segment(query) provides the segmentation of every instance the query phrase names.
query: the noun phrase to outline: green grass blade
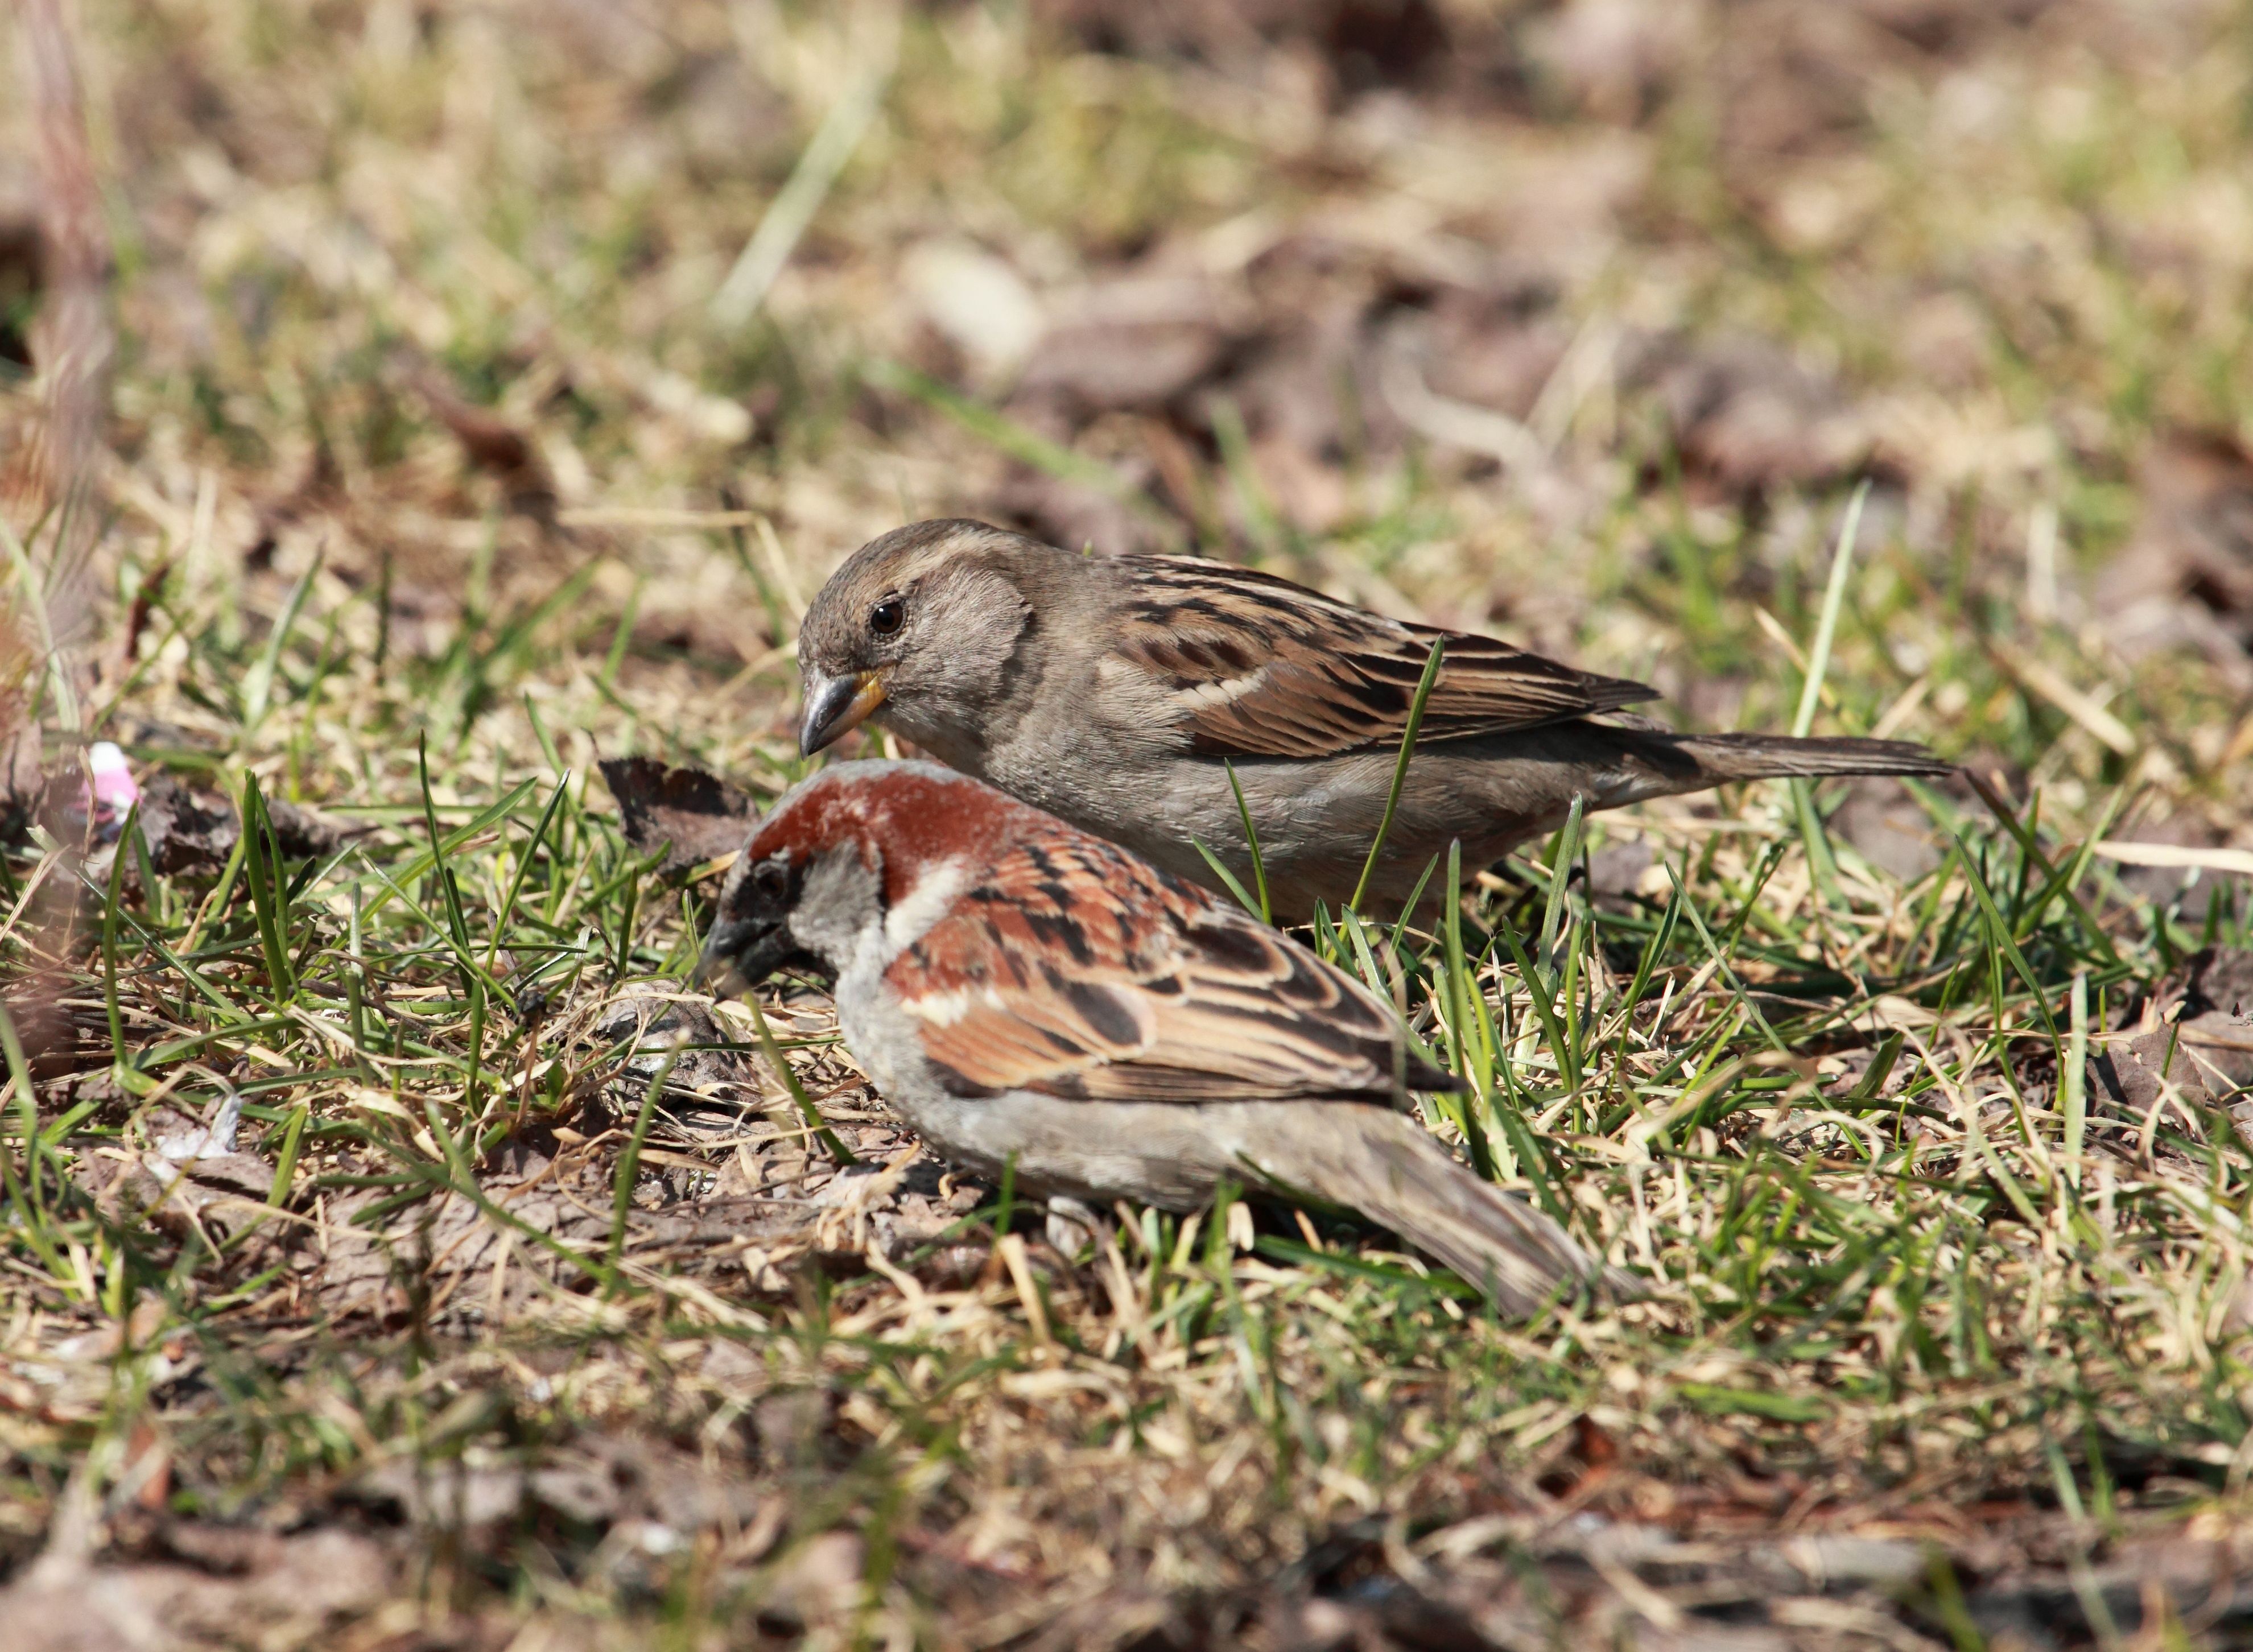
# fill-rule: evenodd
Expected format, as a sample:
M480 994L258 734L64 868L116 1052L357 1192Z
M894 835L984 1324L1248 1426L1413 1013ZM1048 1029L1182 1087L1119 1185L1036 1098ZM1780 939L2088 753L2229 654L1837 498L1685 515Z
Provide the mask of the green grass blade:
M626 1144L615 1168L612 1220L604 1260L615 1286L624 1248L633 1191L638 1181L640 1161L653 1114L680 1052L677 1048L668 1050L646 1086Z
M1461 934L1461 846L1459 840L1449 844L1447 896L1443 932L1442 971L1454 1071L1472 1084L1472 1096L1451 1095L1439 1098L1463 1137L1474 1169L1485 1181L1499 1179L1496 1159L1481 1119L1492 1089L1492 1071L1471 1005L1482 997L1466 958Z
M1210 848L1201 840L1193 837L1190 843L1227 890L1245 910L1265 922L1269 921L1261 898L1248 891L1235 874L1222 862Z
M280 670L281 658L303 610L324 558L317 552L309 568L293 586L263 651L245 674L242 689L242 717L237 737L238 747L247 747L270 710L273 684Z
M1410 709L1382 817L1349 907L1357 911L1361 909L1390 832L1427 701L1440 673L1445 638L1435 637Z
M1392 927L1388 944L1394 951L1399 951L1408 931L1408 927L1424 896L1425 890L1438 870L1440 858L1435 854L1427 862Z
M301 1103L291 1111L284 1128L268 1201L269 1205L278 1209L285 1205L290 1190L304 1133L310 1119L310 1105Z
M285 1009L295 996L295 984L285 937L288 931L288 903L276 840L255 774L246 774L241 809L241 837L244 850L244 879L263 954L271 1000L277 1010Z
M1574 1049L1558 1015L1553 1000L1555 990L1545 970L1539 968L1528 954L1517 935L1505 925L1496 932L1509 951L1527 986L1536 1014L1559 1063L1559 1072L1570 1091L1578 1091L1582 1082Z
M1555 841L1538 952L1545 968L1554 968L1554 954L1573 864L1577 859L1583 830L1585 801L1577 794L1571 803L1566 819Z
M1815 638L1809 652L1808 668L1792 727L1794 738L1805 738L1810 733L1826 676L1855 553L1859 526L1872 484L1866 478L1858 485L1849 501L1826 589Z
M762 1051L791 1098L803 1121L840 1168L858 1163L858 1160L827 1126L778 1044L755 997L747 993L742 1000L751 1014Z
M564 800L570 778L567 770L558 783L533 833L518 858L509 887L494 921L485 956L485 966L489 972L495 963L502 939L513 917L523 887L548 831Z
M2058 1032L2048 1002L2046 988L2018 944L1961 836L1951 835L1956 854L1998 951L2026 986L2053 1043L2057 1041Z
M1792 730L1797 739L1809 735L1824 684L1854 558L1859 526L1871 484L1866 479L1857 486L1849 503L1833 560ZM1826 896L1837 896L1837 873L1824 826L1815 805L1813 781L1796 777L1789 783L1803 841L1815 881Z
M1232 763L1224 758L1224 767L1238 806L1251 859L1258 903L1255 909L1264 923L1273 924L1273 910L1264 866L1264 857L1255 826L1242 787Z

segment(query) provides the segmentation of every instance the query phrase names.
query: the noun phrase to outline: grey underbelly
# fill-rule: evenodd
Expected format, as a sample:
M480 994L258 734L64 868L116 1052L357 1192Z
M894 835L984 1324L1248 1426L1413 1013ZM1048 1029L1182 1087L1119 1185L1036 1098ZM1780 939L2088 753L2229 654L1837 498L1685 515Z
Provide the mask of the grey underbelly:
M1252 819L1272 905L1280 918L1303 921L1319 902L1334 912L1351 898L1381 826L1394 764L1390 755L1363 754L1320 763L1241 764L1235 771ZM1573 781L1552 770L1503 760L1483 762L1452 757L1427 763L1413 763L1363 904L1396 910L1430 866L1433 892L1443 885L1448 846L1460 840L1466 876L1530 837L1552 828L1570 806ZM1252 853L1227 774L1218 764L1182 763L1161 799L1146 812L1088 809L1077 823L1133 849L1175 874L1217 889L1200 843L1251 891L1256 884Z
M1466 875L1561 822L1576 792L1600 808L1645 793L1608 746L1629 736L1587 724L1564 725L1447 744L1413 757L1364 905L1397 910L1428 866L1435 866L1432 890L1443 882L1448 847L1460 840ZM1227 764L1189 757L1140 758L1107 772L1092 751L1069 766L1073 776L1116 774L1116 784L1062 784L1055 764L1036 765L996 752L984 772L994 784L1138 853L1175 875L1221 889L1198 846L1211 852L1249 890L1254 886L1252 857ZM1319 901L1335 910L1351 896L1383 818L1398 753L1375 749L1320 760L1239 759L1234 763L1278 918L1303 921Z
M1014 1158L1014 1186L1029 1195L1064 1195L1105 1202L1127 1197L1175 1210L1191 1211L1208 1202L1222 1175L1246 1175L1234 1158L1238 1134L1229 1115L1244 1104L1194 1105L1072 1101L1021 1091L988 1098L928 1099L911 1103L891 1098L890 1105L927 1143L951 1162L995 1178Z

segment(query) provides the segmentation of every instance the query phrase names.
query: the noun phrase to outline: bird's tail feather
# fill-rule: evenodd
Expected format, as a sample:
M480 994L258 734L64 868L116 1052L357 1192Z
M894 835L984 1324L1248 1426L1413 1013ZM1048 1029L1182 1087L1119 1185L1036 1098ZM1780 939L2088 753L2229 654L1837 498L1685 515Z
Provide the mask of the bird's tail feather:
M1915 742L1847 737L1801 738L1754 734L1674 735L1666 742L1675 751L1697 762L1701 784L1771 777L1846 775L1942 776L1954 767Z
M1603 1283L1618 1294L1634 1294L1634 1282L1592 1258L1559 1224L1524 1201L1475 1177L1410 1119L1371 1105L1295 1104L1292 1115L1262 1128L1252 1171L1280 1189L1359 1211L1439 1259L1464 1279L1482 1288L1505 1314L1530 1314L1570 1283Z

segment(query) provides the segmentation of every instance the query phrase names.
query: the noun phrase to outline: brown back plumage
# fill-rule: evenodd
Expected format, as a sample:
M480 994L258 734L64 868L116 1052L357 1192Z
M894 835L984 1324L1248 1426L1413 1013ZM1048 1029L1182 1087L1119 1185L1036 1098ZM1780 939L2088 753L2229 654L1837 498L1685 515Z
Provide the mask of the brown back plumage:
M1314 758L1400 742L1433 641L1445 639L1440 671L1427 701L1419 740L1435 742L1504 732L1615 709L1657 697L1646 685L1580 672L1489 638L1390 620L1280 579L1227 565L1183 557L1118 558L1133 577L1134 594L1122 611L1114 653L1171 684L1198 756Z
M1401 1088L1454 1088L1453 1077L1400 1056L1400 1034L1389 1007L1293 940L1105 840L1050 821L1042 833L1017 836L973 875L945 916L891 963L885 977L919 1025L923 1050L959 1094L988 1094L1019 1089L1087 1099L1198 1102L1310 1098L1390 1100Z

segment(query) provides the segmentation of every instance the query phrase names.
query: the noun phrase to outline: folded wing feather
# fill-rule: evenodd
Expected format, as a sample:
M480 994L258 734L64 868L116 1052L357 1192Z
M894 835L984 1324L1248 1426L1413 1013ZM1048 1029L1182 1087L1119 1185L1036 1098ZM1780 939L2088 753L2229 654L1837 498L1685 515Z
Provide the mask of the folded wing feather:
M952 910L894 960L885 977L918 1023L923 1049L949 1084L966 1095L1022 1089L1090 1099L1197 1101L1311 1097L1383 1098L1395 1094L1398 1030L1388 1008L1350 979L1280 934L1102 840L1075 833L1066 839L1014 847L959 897Z
M1395 622L1333 601L1288 582L1223 564L1183 558L1133 558L1136 575L1113 647L1119 658L1164 683L1197 755L1311 758L1400 742L1433 641L1444 638L1441 670L1427 701L1419 740L1441 741L1503 732L1615 709L1655 698L1657 691L1639 683L1583 673L1491 638Z

